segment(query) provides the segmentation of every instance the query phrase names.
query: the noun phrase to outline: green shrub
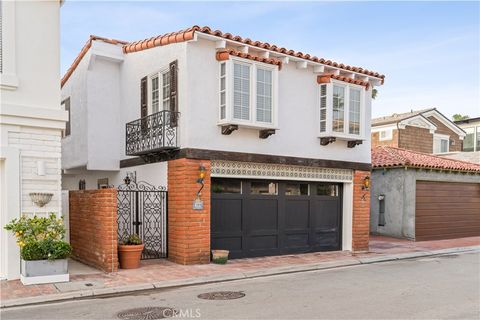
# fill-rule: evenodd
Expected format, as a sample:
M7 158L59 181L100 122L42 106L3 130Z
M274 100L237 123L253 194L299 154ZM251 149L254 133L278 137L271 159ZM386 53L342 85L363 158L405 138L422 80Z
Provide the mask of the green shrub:
M71 247L68 243L64 241L65 229L62 218L57 218L55 214L51 213L48 217L40 217L38 216L28 217L24 215L18 219L14 219L3 228L13 233L17 239L17 244L19 245L22 259L27 260L47 260L63 259L69 257L71 253Z
M142 240L140 238L137 234L132 234L122 243L125 245L138 245L142 244Z
M21 249L21 255L22 259L27 260L50 260L63 259L68 258L71 254L72 249L70 245L66 242L62 240L58 240L46 239L46 240L27 242Z

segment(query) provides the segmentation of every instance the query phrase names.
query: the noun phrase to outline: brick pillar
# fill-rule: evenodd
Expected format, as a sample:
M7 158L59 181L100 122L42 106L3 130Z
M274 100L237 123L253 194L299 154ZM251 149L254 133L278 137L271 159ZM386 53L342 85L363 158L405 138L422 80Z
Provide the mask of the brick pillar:
M353 209L352 242L352 251L368 251L369 247L369 235L370 213L370 191L364 190L362 188L365 177L370 176L370 172L364 171L355 171L354 174L353 199Z
M69 210L70 240L73 250L73 258L87 264L97 268L106 272L116 272L118 267L117 248L117 189L101 189L97 190L91 190L69 191Z
M180 159L168 161L168 256L169 260L181 264L194 264L209 263L210 259L210 160ZM199 168L202 164L206 169L205 185L201 193L201 199L204 203L204 210L193 210L193 202L201 185L196 182L199 176Z

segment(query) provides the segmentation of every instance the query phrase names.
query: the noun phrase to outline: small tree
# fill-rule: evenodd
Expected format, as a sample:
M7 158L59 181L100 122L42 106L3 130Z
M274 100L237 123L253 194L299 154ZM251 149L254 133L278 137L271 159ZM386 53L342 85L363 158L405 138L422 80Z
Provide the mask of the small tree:
M465 120L471 118L468 115L454 114L452 118L453 118L454 121L458 121Z

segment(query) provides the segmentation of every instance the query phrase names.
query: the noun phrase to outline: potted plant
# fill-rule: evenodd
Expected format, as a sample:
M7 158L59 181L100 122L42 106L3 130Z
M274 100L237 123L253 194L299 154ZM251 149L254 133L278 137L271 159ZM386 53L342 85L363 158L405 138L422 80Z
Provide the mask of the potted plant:
M212 250L212 262L218 264L226 264L228 260L229 251L227 250Z
M120 267L124 269L130 269L139 268L140 262L141 254L144 248L144 244L140 238L137 234L132 234L121 244L120 244L118 248L119 254L119 259Z
M64 282L69 282L68 265L68 259L72 250L70 244L64 241L65 229L62 217L58 218L53 212L47 217L40 217L38 216L28 217L24 215L18 219L14 219L3 228L13 233L17 239L17 243L20 247L21 265L21 280L24 285L45 283Z

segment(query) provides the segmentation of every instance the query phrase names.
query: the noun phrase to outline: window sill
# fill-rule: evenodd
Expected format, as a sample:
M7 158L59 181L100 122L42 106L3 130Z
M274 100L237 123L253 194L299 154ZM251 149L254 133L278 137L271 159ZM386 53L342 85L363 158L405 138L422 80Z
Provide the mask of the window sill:
M356 141L360 140L364 141L366 140L363 136L359 135L353 135L335 132L326 132L324 133L320 133L318 137L321 138L330 137L334 137L339 140L348 141Z
M265 129L269 129L278 130L278 127L272 123L273 124L263 123L258 122L256 123L238 121L232 120L234 121L220 121L216 124L219 126L222 126L235 125L242 128L255 129L260 129L258 130Z
M13 74L0 74L0 89L8 90L12 90L12 91L17 89L19 85L19 80L17 76Z

